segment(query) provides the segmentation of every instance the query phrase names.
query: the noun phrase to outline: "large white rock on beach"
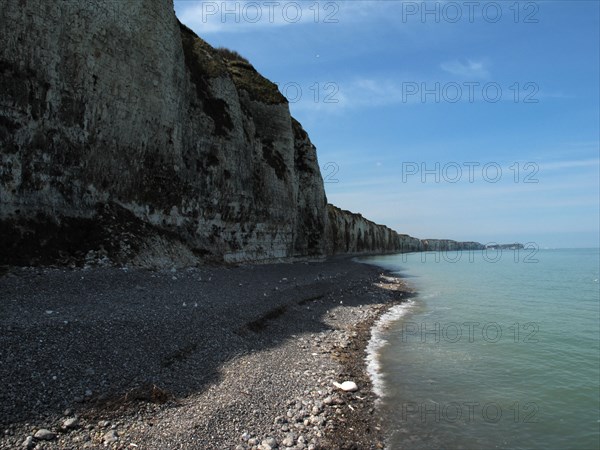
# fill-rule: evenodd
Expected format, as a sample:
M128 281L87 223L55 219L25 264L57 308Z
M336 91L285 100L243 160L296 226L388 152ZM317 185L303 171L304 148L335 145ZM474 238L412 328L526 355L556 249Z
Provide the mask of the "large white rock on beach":
M358 390L358 387L356 383L352 381L345 381L342 383L333 382L334 386L346 392L353 392Z

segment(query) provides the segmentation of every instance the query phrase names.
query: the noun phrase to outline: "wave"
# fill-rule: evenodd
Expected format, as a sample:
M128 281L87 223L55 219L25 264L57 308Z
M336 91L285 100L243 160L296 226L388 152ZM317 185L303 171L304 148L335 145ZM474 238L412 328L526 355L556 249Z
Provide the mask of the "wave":
M380 399L384 397L384 386L383 377L381 372L380 355L380 351L388 342L385 336L389 328L390 324L398 320L407 313L414 304L411 300L394 306L381 316L374 325L371 330L371 337L366 348L366 352L367 372L371 380L373 387L373 391Z

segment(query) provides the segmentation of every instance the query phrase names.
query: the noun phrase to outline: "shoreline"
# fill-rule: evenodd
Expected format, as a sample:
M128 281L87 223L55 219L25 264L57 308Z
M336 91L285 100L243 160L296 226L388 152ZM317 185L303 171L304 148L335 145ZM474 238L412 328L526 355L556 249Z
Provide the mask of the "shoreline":
M97 268L81 269L13 268L0 279L0 341L3 345L1 376L6 381L0 391L0 424L5 433L0 438L0 449L20 447L51 449L88 448L146 448L319 449L384 448L385 427L375 408L376 396L367 372L366 351L373 325L383 313L412 295L400 279L385 276L380 268L342 258L332 258L326 261L235 267L206 267L175 271L152 272L136 269ZM332 384L349 380L359 385L357 392L343 392ZM41 439L40 429L48 430L48 440Z

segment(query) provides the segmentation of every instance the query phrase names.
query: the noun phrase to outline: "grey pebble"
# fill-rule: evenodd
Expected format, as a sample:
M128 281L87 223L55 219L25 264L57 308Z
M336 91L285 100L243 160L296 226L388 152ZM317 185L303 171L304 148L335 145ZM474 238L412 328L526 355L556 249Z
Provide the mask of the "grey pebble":
M78 427L78 419L76 418L69 418L64 421L63 420L62 427L64 429L73 429L77 427Z
M111 430L104 434L103 439L104 443L107 444L113 443L118 441L119 437L116 431L115 430Z
M56 438L56 434L46 429L39 429L34 435L35 439L42 440L48 440L48 441L52 440Z
M264 447L266 445L271 447L275 447L277 444L276 440L274 438L270 437L269 437L261 442Z
M34 448L35 444L34 440L32 436L27 436L25 440L23 441L22 446L23 448L30 449Z

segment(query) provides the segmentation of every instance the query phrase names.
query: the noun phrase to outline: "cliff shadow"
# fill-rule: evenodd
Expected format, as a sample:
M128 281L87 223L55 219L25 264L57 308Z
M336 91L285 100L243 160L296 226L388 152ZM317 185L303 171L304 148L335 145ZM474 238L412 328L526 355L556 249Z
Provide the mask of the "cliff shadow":
M0 373L3 383L0 389L0 422L4 425L23 423L59 424L62 413L67 407L89 420L135 414L143 404L166 403L165 407L177 407L180 400L203 391L221 380L223 366L241 355L267 350L304 333L318 333L334 329L324 319L336 305L353 306L405 301L413 293L381 276L382 268L352 262L347 258L335 258L323 263L303 263L225 268L205 268L174 272L110 269L75 270L45 269L19 269L0 279Z

